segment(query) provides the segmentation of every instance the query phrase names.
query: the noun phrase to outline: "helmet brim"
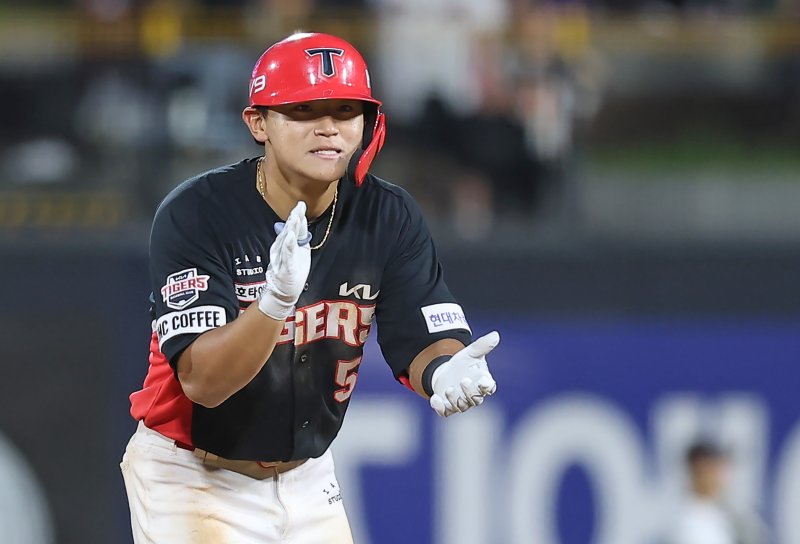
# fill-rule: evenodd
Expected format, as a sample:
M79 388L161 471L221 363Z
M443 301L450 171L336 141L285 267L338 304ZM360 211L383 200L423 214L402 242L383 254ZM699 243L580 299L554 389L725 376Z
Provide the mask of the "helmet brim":
M279 106L310 101L339 99L340 100L356 100L370 103L380 107L382 103L370 96L363 93L353 92L343 92L340 89L336 90L323 88L319 89L312 88L290 94L276 93L265 101L263 96L258 100L252 101L250 105L267 107L272 106Z

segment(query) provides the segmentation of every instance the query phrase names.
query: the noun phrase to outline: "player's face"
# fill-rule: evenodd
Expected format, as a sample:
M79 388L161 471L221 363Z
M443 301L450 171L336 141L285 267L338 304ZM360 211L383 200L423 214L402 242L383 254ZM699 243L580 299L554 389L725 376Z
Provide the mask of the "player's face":
M726 485L727 478L728 464L724 458L706 458L695 461L691 471L692 481L695 489L700 495L708 497L717 497L722 493Z
M336 181L344 175L349 159L361 143L364 125L364 105L360 100L320 100L273 107L269 111L266 121L266 131L272 158L282 172L290 171L305 178L328 182Z

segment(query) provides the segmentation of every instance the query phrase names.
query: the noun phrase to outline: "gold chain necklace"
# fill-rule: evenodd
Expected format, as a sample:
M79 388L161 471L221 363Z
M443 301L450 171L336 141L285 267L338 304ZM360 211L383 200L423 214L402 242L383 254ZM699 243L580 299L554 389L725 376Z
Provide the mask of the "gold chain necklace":
M331 230L336 208L338 197L338 184L335 190L332 210L323 239L318 245L309 247L312 250L317 250L323 246L326 242ZM257 162L257 188L264 201L268 204L265 194L265 183L261 168L264 157L260 157Z

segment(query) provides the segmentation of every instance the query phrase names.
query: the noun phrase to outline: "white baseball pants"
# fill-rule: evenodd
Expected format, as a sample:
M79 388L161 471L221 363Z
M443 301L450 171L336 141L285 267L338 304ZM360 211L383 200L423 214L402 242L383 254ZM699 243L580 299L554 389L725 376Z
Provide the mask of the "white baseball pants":
M124 479L130 508L134 544L352 544L352 537L343 505L330 451L317 459L310 459L298 467L271 478L257 480L228 470L209 468L189 451L177 447L173 441L141 424L129 442L120 465Z

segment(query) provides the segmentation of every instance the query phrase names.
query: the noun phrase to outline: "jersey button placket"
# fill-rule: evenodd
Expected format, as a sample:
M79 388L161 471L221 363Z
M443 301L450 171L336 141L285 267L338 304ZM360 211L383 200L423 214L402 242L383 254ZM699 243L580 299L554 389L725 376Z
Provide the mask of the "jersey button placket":
M308 360L308 354L305 354L305 353L301 355L299 359L301 363L306 363Z

